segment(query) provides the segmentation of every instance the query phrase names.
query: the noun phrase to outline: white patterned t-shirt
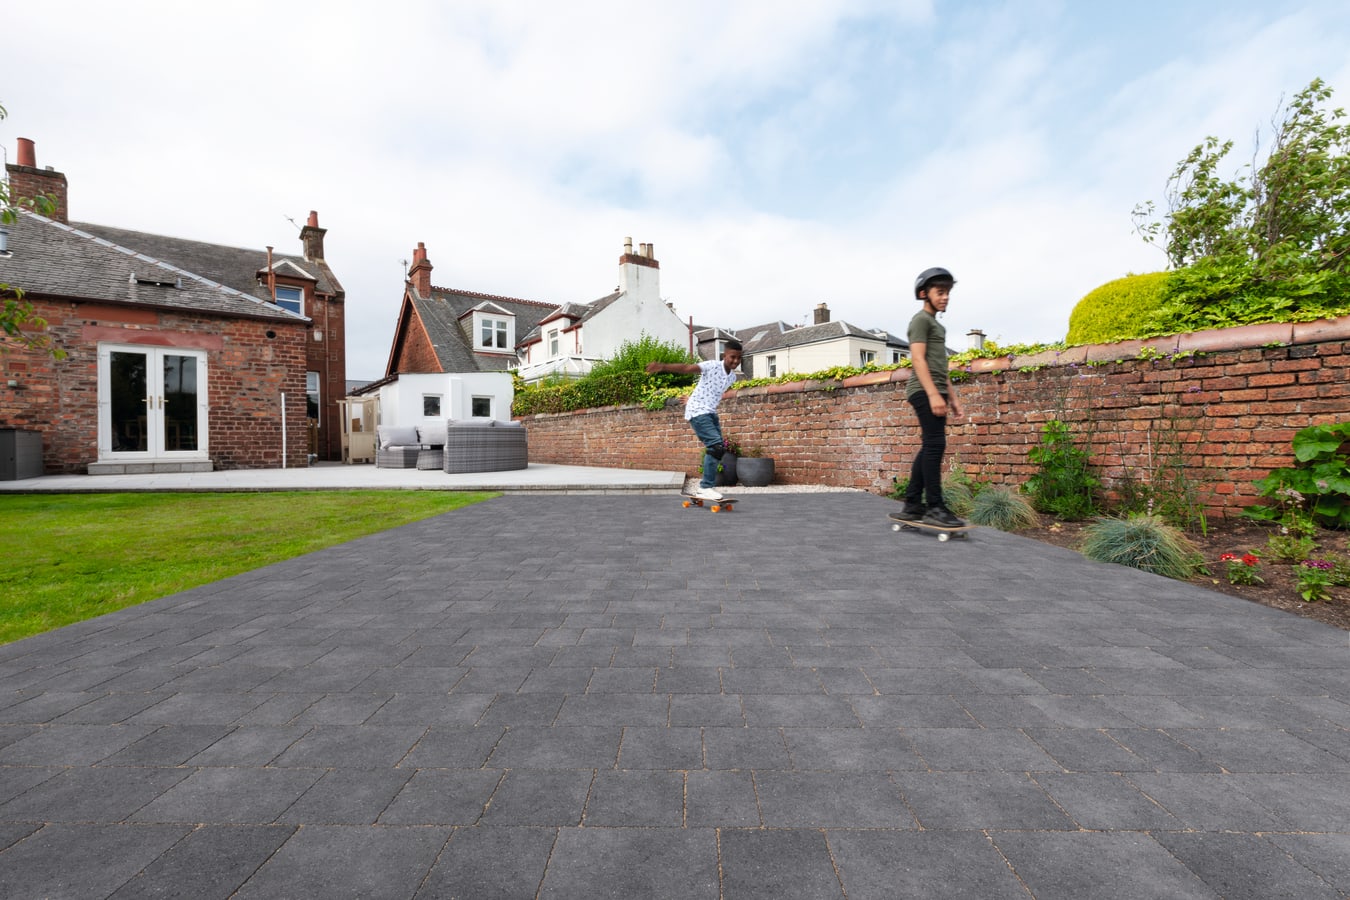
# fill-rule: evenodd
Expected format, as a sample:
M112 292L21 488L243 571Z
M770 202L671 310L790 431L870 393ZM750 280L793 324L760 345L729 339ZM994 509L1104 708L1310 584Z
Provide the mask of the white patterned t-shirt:
M699 380L687 402L684 415L687 421L697 416L716 412L724 391L737 379L737 371L728 372L720 359L701 362L699 366L701 373Z

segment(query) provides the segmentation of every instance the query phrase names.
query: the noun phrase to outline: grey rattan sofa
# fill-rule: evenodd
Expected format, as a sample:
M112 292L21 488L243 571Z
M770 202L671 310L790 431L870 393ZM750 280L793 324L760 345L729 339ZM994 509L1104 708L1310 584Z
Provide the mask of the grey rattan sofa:
M495 420L452 420L447 423L443 471L450 474L516 470L528 468L528 446L526 430L519 422L503 422Z

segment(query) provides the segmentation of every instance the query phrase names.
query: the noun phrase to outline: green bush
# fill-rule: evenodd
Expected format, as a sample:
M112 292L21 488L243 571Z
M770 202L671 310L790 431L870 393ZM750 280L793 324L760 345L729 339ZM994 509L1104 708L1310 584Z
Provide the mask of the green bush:
M696 361L688 353L676 346L644 334L636 341L625 341L612 358L596 363L588 374L578 380L548 380L536 385L525 385L517 381L512 413L519 416L543 413L556 413L596 407L639 403L650 409L659 409L669 397L677 395L695 380L693 376L664 373L656 375L648 374L644 369L649 362L689 363Z
M1183 580L1196 573L1203 560L1197 549L1180 531L1157 516L1146 515L1122 519L1100 519L1084 529L1081 551L1088 559L1123 565L1171 578Z
M1038 466L1038 471L1027 480L1024 489L1030 496L1032 505L1036 510L1054 515L1064 521L1078 521L1091 515L1097 511L1095 492L1100 482L1092 473L1087 452L1076 445L1066 423L1059 420L1052 420L1043 425L1041 443L1028 452L1028 460Z
M987 488L975 496L968 518L974 524L996 528L1005 532L1035 526L1039 521L1034 510L1026 499L1011 489L999 486Z
M1262 497L1275 500L1276 506L1253 506L1244 511L1244 515L1261 520L1281 522L1287 526L1301 515L1327 528L1350 528L1350 437L1350 422L1309 426L1297 432L1292 443L1296 463L1294 467L1276 469L1255 483Z
M1082 344L1104 343L1144 336L1140 329L1164 304L1164 292L1169 276L1166 271L1139 275L1129 275L1104 284L1085 295L1076 305L1070 315L1066 343L1073 345Z

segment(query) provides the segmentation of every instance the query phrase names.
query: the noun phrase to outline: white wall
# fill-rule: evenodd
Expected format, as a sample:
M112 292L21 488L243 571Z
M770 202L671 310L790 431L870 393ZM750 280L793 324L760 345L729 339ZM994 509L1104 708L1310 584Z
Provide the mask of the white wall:
M838 339L755 353L752 360L753 371L748 377L759 378L768 377L768 356L776 356L777 377L790 373L807 374L838 366L860 366L860 350L867 349L875 352L877 364L890 364L889 350L883 340L871 340L850 336Z
M380 388L380 411L381 425L436 425L449 419L466 420L472 418L472 398L477 397L490 397L492 418L505 422L511 421L511 408L514 392L511 376L506 373L433 373L429 374L401 374L396 381ZM423 415L423 396L430 394L441 395L441 417L427 417Z

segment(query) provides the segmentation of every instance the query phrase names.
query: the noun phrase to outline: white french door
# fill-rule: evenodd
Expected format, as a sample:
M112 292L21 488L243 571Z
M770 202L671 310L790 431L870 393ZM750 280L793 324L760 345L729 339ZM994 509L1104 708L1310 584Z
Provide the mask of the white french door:
M207 356L205 351L131 345L101 344L98 353L99 459L153 460L164 459L207 460Z

